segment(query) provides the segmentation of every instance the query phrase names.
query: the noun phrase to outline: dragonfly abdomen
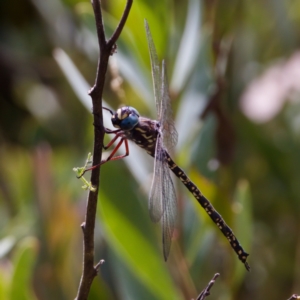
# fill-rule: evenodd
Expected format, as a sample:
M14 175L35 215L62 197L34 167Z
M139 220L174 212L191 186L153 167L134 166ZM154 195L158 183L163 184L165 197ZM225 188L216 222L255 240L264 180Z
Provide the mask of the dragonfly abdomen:
M227 238L231 246L237 254L239 259L243 262L247 270L250 270L250 267L246 261L249 254L245 252L231 229L226 223L222 217L215 209L211 203L205 197L193 182L189 178L185 173L172 159L169 154L165 150L165 156L169 167L174 174L178 177L199 203L202 206L213 221L218 227L226 238Z

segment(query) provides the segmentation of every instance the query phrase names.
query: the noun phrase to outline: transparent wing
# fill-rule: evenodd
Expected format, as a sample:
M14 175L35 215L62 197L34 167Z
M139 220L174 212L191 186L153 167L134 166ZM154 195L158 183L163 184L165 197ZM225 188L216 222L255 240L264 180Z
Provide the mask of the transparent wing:
M168 87L165 61L163 61L162 66L162 72L160 72L160 68L157 54L156 50L150 30L149 25L145 19L145 27L146 31L151 63L152 77L158 120L160 122L163 136L163 145L169 150L173 148L177 144L178 136L173 120L172 111L169 94Z
M161 100L162 98L161 106L161 110L160 114L161 116L160 120L162 136L163 140L163 146L167 148L168 152L169 151L177 144L178 138L178 134L174 123L170 98L169 94L166 67L166 65L164 59L162 63L161 84Z
M165 260L167 260L170 251L172 235L174 230L175 226L177 211L177 203L175 190L170 173L169 168L164 155L165 151L162 146L162 142L160 138L157 139L156 147L153 179L149 199L149 210L150 216L152 221L157 222L162 218L162 229L163 251Z
M174 187L167 162L165 156L165 148L170 149L176 145L178 136L172 117L172 112L168 88L165 62L163 61L161 73L157 54L151 33L147 22L145 19L145 26L150 56L151 64L152 76L156 107L158 118L160 125L160 132L157 138L155 153L155 158L153 179L150 192L149 201L149 209L151 220L157 222L162 219L162 229L163 251L165 260L167 260L170 251L172 235L174 230L176 220L177 210L176 196Z
M158 135L157 139L155 151L154 166L153 178L149 196L148 208L149 208L150 217L153 222L158 222L161 218L164 211L163 202L162 204L163 198L163 171L164 159L161 139L160 139Z
M149 51L151 64L152 77L154 92L156 106L156 110L158 114L158 118L160 119L161 94L160 90L161 86L161 82L160 68L158 60L158 58L156 50L150 30L147 20L144 21L145 25L146 32L147 38Z
M165 260L168 258L170 250L172 237L175 226L176 219L177 213L177 200L175 191L173 183L167 163L165 161L163 168L163 182L164 180L163 187L163 211L162 228L162 232L163 252Z

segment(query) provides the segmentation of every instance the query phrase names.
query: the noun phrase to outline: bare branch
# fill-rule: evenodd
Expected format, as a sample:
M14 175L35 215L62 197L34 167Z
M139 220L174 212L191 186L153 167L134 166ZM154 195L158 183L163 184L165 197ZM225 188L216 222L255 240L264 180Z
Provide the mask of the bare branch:
M94 138L93 161L93 165L97 165L101 162L103 142L105 131L103 126L102 105L102 97L109 57L112 53L112 49L115 49L115 44L125 24L132 4L132 0L128 0L121 20L111 39L107 43L106 41L100 4L100 0L92 0L92 4L94 11L99 47L100 49L95 82L89 93L92 99L94 120ZM100 168L96 168L92 170L91 177L91 185L96 188L96 191L90 191L88 196L85 220L81 227L82 228L84 240L83 245L83 270L76 298L76 300L87 300L91 285L97 273L100 266L104 261L102 260L94 266L94 233L97 205L98 192L100 181Z
M104 26L103 22L102 13L99 0L92 0L92 4L94 12L96 24L99 46L101 52L105 47L106 45L105 33L104 30Z
M216 279L221 275L218 273L216 273L206 287L199 295L196 299L197 300L205 300L203 299L207 298L205 297L210 295L210 290L214 284Z

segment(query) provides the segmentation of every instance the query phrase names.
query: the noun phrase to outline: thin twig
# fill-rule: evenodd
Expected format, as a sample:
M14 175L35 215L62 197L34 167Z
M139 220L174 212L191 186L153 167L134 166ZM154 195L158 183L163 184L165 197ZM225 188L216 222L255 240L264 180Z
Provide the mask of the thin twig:
M95 83L89 93L92 99L94 120L94 138L93 161L93 165L98 165L101 161L103 142L105 131L104 133L102 110L102 97L109 57L113 52L116 42L126 22L132 4L132 0L127 0L123 15L118 26L113 35L108 42L106 42L101 9L100 0L93 0L92 4L94 12L100 53L98 61ZM83 244L83 270L76 298L76 300L87 300L92 282L97 274L99 268L103 261L101 261L94 266L94 233L97 205L98 192L100 180L100 168L96 168L92 170L91 177L91 185L96 188L96 191L89 191L85 220L82 227L84 241Z
M218 273L216 273L206 287L199 295L196 299L197 300L205 300L203 299L207 298L205 297L210 295L210 290L214 284L216 279L221 275Z
M102 13L99 0L92 0L92 4L94 12L96 24L97 33L99 46L100 51L106 47L106 41L105 37L104 26L102 17Z
M95 266L96 271L98 271L101 265L105 263L105 260L103 259L101 259Z

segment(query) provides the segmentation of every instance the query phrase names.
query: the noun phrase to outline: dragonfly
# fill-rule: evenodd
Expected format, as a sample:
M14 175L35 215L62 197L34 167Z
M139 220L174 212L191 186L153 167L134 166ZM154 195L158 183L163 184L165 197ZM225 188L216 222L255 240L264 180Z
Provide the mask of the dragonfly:
M249 254L245 252L233 232L210 202L201 192L198 188L189 178L183 170L174 162L169 153L176 144L178 136L172 116L171 104L168 89L165 60L162 61L162 69L160 66L157 54L148 23L145 20L145 26L150 56L154 93L158 120L154 120L140 116L139 112L134 108L130 106L125 106L120 108L115 112L105 107L102 108L110 112L112 125L118 129L114 130L105 128L106 133L115 135L109 143L104 149L108 149L119 139L119 141L109 156L99 164L91 167L85 171L96 168L109 161L121 159L129 155L129 151L128 140L132 141L143 149L154 158L154 167L153 178L149 195L148 205L151 221L156 222L161 221L162 227L162 234L163 254L166 262L170 252L172 236L174 231L176 221L177 209L177 200L174 185L171 176L170 170L174 173L191 193L228 240L240 260L249 272L250 267L247 262L247 258ZM126 152L122 155L115 154L124 142Z

